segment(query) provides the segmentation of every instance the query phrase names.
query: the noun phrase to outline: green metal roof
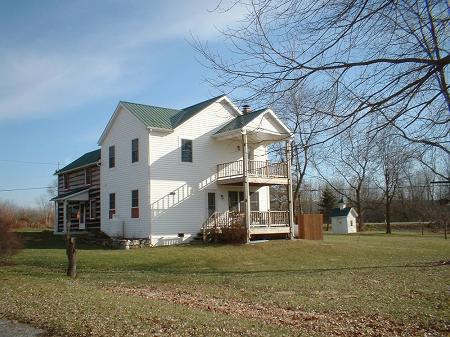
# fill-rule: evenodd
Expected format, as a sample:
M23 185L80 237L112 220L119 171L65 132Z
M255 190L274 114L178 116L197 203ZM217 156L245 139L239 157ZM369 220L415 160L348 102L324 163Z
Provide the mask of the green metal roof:
M267 110L267 108L263 108L265 109L262 109L240 115L235 118L228 123L216 132L215 134L218 134L242 128L253 120Z
M331 217L346 216L349 214L352 208L351 207L347 207L343 209L338 208L334 208L332 211Z
M89 191L89 187L79 187L79 188L71 190L71 191L60 194L55 197L49 200L52 201L64 199L72 195L77 194L84 191Z
M182 109L175 109L153 106L135 103L121 101L120 103L135 116L147 127L152 127L172 130L183 123L190 118L220 98L225 95L221 95L196 104Z
M141 104L121 101L121 104L137 118L147 127L154 127L168 129L173 129L173 122L176 118L176 117L180 112L180 110Z
M55 174L60 174L69 171L92 164L93 164L100 160L101 150L99 149L87 153L83 155L74 161L67 165L61 169L55 172Z

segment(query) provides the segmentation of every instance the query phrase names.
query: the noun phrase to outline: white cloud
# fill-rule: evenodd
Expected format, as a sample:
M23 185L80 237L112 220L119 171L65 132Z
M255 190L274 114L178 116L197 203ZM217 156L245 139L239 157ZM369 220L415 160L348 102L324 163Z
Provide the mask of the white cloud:
M25 45L19 45L1 51L0 64L0 72L2 79L0 86L0 121L33 117L37 118L84 104L97 99L130 93L151 81L135 75L143 72L151 57L148 52L153 44L163 44L173 39L188 39L191 33L202 39L214 38L217 34L216 27L223 27L234 22L242 13L242 8L237 8L225 13L211 12L211 2L189 2L173 3L162 7L159 13L151 13L152 8L143 8L127 16L118 14L110 23L101 25L94 30L77 35L77 30L65 41L55 40L54 36L44 37ZM95 15L90 18L95 21Z

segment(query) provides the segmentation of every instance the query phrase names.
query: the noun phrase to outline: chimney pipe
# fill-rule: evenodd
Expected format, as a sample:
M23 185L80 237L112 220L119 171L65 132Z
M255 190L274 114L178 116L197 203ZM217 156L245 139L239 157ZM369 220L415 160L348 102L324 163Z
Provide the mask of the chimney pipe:
M242 110L243 114L250 113L252 110L250 105L246 104L242 106Z

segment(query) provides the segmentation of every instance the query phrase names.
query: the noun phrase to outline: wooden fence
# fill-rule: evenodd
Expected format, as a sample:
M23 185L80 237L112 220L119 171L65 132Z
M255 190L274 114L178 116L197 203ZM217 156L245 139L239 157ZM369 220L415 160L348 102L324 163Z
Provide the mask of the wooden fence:
M323 240L323 214L299 214L297 218L298 230L298 238L302 239L311 240Z

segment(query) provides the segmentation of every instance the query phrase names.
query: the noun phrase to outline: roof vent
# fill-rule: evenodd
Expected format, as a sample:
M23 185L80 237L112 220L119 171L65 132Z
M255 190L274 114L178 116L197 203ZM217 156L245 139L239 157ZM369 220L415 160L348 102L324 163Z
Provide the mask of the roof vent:
M246 114L251 112L252 110L250 105L246 104L242 106L242 110L243 114Z

